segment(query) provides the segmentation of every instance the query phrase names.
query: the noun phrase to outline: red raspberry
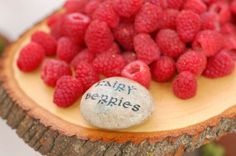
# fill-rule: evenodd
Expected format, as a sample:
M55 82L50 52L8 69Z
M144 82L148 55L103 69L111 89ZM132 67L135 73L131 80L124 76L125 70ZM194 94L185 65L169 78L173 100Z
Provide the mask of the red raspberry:
M17 60L17 65L20 70L24 72L29 72L33 71L39 67L43 60L45 55L45 51L43 47L36 43L32 42L28 44L20 50L20 53Z
M165 55L176 58L177 57L181 55L184 51L185 49L185 45L180 39L178 35L174 30L168 29L164 29L160 30L156 37L156 41L162 53Z
M179 11L174 9L167 9L163 11L162 16L160 20L160 28L166 28L175 29L176 27L176 19L179 13Z
M236 0L232 0L230 4L230 8L231 12L235 15L236 13Z
M236 51L227 51L228 53L235 62L236 60Z
M201 15L202 25L202 29L208 29L218 31L220 30L220 26L219 17L216 13L212 12L206 12Z
M207 61L206 57L202 52L198 52L191 50L187 51L187 52L180 56L177 62L177 68L179 72L179 73L184 71L188 71L192 73L197 76L201 75L204 70L206 67Z
M51 56L56 54L57 44L56 40L50 35L42 31L36 31L36 32L32 34L31 39L34 42L39 44L45 49L45 53L47 56Z
M90 18L88 16L78 13L71 13L73 14L69 14L65 17L64 26L64 34L68 37L74 42L78 44L82 43L84 39L85 32L90 22Z
M234 24L232 23L225 23L221 28L220 32L223 34L230 35L236 35L236 28Z
M68 63L71 62L72 59L77 55L80 50L81 52L81 48L74 43L68 38L67 37L63 37L58 40L57 56L59 59L64 61Z
M172 84L172 88L174 93L178 98L185 99L189 99L195 96L197 91L197 82L196 78L191 72L185 71L183 72L181 72L175 79Z
M113 6L116 11L120 16L125 17L130 17L136 14L137 11L141 8L143 1L144 0L114 0Z
M67 15L63 14L59 14L57 20L56 18L54 23L52 23L52 25L50 27L50 31L51 29L50 34L56 39L58 39L64 35L64 28L63 30L65 16Z
M235 65L234 61L233 60L229 54L228 52L223 50L214 56L210 58L209 57L208 63L206 69L203 74L205 76L209 78L217 78L226 76L232 73L234 69Z
M206 56L212 56L216 53L223 47L223 43L224 39L222 35L219 33L215 31L209 30L204 30L200 32L199 32L195 39L195 41L193 43L193 48L197 50L200 50L204 52Z
M94 84L99 81L99 76L98 74L90 63L86 62L81 62L77 65L75 73L77 79L78 79L82 82L84 90L85 92L88 89Z
M167 56L162 56L158 61L154 62L151 66L151 72L154 79L158 82L165 82L171 80L174 76L176 72L176 68L175 63L173 59Z
M127 50L133 50L134 46L133 45L133 38L135 34L134 25L130 22L124 22L120 23L114 30L113 28L113 33L115 38L120 45Z
M151 80L151 75L149 67L143 62L138 60L130 63L126 66L125 67L122 71L122 73L121 75L126 78L133 80L139 83L144 86L144 87L149 88Z
M81 81L77 79L70 76L63 76L58 80L54 94L53 101L57 106L64 108L71 106L82 96L83 92L83 87Z
M47 21L47 25L51 28L55 23L56 25L56 22L60 19L61 15L60 13L56 13L48 17Z
M49 85L47 86L55 87L57 80L61 78L63 76L68 75L72 75L72 73L68 64L67 64L63 61L51 59L49 59L44 62L41 73L41 77L45 84Z
M133 52L125 51L127 52L123 52L122 55L125 60L126 64L128 64L136 60L136 54Z
M138 59L143 61L147 64L149 64L159 59L160 55L160 52L158 47L154 40L153 40L149 34L140 33L134 37L134 45L137 56Z
M93 61L93 65L96 71L100 74L102 74L107 77L119 76L120 75L122 70L125 65L125 61L123 57L119 54L106 53L102 53L98 55L97 56Z
M189 10L185 11L185 10L181 12L180 13L176 20L176 25L177 31L179 35L181 40L184 42L190 42L194 40L194 38L200 30L201 28L201 20L199 15Z
M153 4L149 3L145 3L140 10L136 16L135 21L135 30L138 32L148 33L156 31L160 26L160 22L159 22L162 16L162 9L159 7Z
M186 10L190 10L198 14L202 14L202 13L206 12L207 8L206 4L201 0L187 0L184 5L183 8Z
M229 51L235 51L236 49L236 36L231 34L232 35L225 35L225 39L224 48L225 49Z
M83 61L90 63L92 63L92 62L95 57L93 53L89 52L89 50L87 49L85 49L83 50L76 55L71 62L71 64L75 69L79 63Z
M177 9L177 10L181 8L183 4L184 0L167 0L167 4L168 8Z
M91 0L93 1L89 1L85 7L84 11L85 13L86 14L90 16L91 16L101 3L101 0Z
M156 5L161 8L164 9L165 9L169 6L167 6L167 1L165 0L145 0L145 2L149 2Z
M117 54L121 53L120 49L117 43L114 42L110 48L103 52L101 53L108 53Z
M218 1L214 3L210 6L209 11L212 12L216 12L214 13L218 14L220 23L223 24L230 21L231 17L231 11L230 13L229 3L225 1Z
M113 8L112 1L106 1L104 2L98 6L98 7L93 14L93 19L97 19L105 22L112 28L116 27L119 23L120 17L119 19L119 15L115 12Z
M97 20L93 20L95 21L91 22L86 32L85 39L85 41L89 50L92 52L97 53L103 52L103 51L108 49L109 48L110 48L113 43L113 35L110 29L106 23L102 21Z
M64 8L65 8L67 13L80 12L82 11L88 2L88 0L67 0L65 4L64 3Z

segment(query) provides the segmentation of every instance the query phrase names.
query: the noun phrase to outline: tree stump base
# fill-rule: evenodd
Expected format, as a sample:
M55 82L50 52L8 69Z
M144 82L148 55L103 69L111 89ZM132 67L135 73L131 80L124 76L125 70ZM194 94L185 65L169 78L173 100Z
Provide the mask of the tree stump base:
M45 19L30 29L25 33L14 43L7 49L1 61L0 90L0 116L7 121L8 125L15 129L18 135L28 144L37 151L44 155L53 156L88 156L113 156L118 155L137 156L156 155L154 156L181 155L186 151L192 151L207 142L218 138L225 134L229 133L236 129L236 100L235 96L236 90L236 71L229 77L216 80L208 80L202 77L199 82L199 95L191 100L183 101L174 97L169 89L171 84L162 85L153 82L150 90L156 101L157 108L150 120L142 125L122 131L106 131L94 128L87 124L79 114L79 102L74 106L68 109L62 110L53 105L50 98L53 90L45 86L40 80L39 71L31 74L25 74L20 72L15 65L15 61L21 47L28 42L32 33L37 30L48 30L46 24Z

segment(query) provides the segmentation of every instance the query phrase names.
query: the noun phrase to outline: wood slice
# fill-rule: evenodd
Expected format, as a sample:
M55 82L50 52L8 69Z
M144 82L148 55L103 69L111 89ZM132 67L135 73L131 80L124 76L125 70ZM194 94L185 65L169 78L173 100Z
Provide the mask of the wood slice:
M189 100L184 101L177 98L172 94L170 83L164 84L152 83L150 91L155 100L156 109L150 119L142 125L119 131L104 131L90 126L79 113L79 100L74 106L67 109L61 109L55 106L52 101L53 90L45 85L40 78L40 70L33 73L26 74L19 71L16 66L16 59L22 46L29 42L30 36L34 31L38 30L49 31L44 20L30 29L25 33L13 44L7 49L1 62L0 107L0 116L5 119L10 126L15 129L18 135L28 144L37 151L44 155L56 156L59 155L65 156L102 155L108 156L119 155L155 155L159 156L170 155L181 155L185 151L192 151L208 141L216 139L225 134L233 131L236 127L236 71L231 75L227 77L215 80L211 80L204 78L199 79L199 87L197 96Z

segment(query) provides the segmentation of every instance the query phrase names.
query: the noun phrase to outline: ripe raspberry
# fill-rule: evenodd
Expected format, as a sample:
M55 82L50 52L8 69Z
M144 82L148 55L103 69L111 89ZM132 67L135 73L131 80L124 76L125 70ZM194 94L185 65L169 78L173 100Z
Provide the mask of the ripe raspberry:
M32 34L31 38L31 42L32 41L41 45L45 50L45 55L50 56L54 55L56 54L57 44L56 40L50 35L42 31L36 31L36 32Z
M178 98L185 99L189 99L195 96L197 91L197 82L196 78L191 72L185 71L179 74L172 83L172 88L174 93Z
M63 61L51 59L47 59L43 64L42 70L41 73L41 77L45 84L49 85L47 86L55 87L57 80L61 78L63 76L68 75L72 75L72 73L68 64L67 64Z
M102 74L107 77L119 76L120 75L122 70L125 65L125 61L123 57L119 54L106 53L102 53L98 55L97 56L93 61L93 65L96 71L100 74Z
M119 15L123 17L130 17L136 14L139 9L141 8L143 1L144 0L114 0L113 5L114 8Z
M84 11L83 10L84 8L88 2L88 0L67 0L65 4L64 3L64 8L65 8L67 13L71 13Z
M183 4L184 0L167 0L167 7L173 9L177 9L177 10L181 8Z
M236 28L234 24L230 23L225 23L221 28L220 32L225 35L235 35L236 33Z
M47 24L50 28L60 19L61 15L60 13L56 13L48 17L47 22Z
M218 1L214 3L209 7L209 11L212 12L216 12L214 13L218 14L220 23L223 24L229 22L231 18L231 14L229 6L229 3L225 1Z
M114 37L121 46L127 50L133 50L134 46L133 45L133 39L135 34L134 25L130 22L123 22L121 23L114 29L113 30Z
M128 64L136 60L136 54L133 52L125 51L127 52L123 52L122 55L126 63L127 64Z
M96 20L95 20L91 22L86 32L85 39L85 41L89 50L92 52L97 53L103 52L103 51L108 49L109 48L110 48L113 43L113 35L110 29L106 23L102 21Z
M93 53L89 52L89 50L87 49L85 49L83 50L76 55L71 62L72 67L76 68L79 63L83 61L90 63L92 63L92 62L95 57Z
M197 76L201 75L204 70L206 67L207 61L206 57L202 52L198 52L191 50L187 51L187 52L180 56L177 62L177 68L179 73L184 71L188 71L192 73Z
M134 45L137 56L138 59L143 61L147 64L149 64L159 59L160 55L160 52L158 47L154 40L153 40L149 34L146 34L142 33L137 35L134 37Z
M85 91L90 88L93 84L99 81L99 76L98 74L90 63L86 62L81 62L77 65L75 73L77 79L78 79L82 82L84 90Z
M119 23L119 19L120 21L119 15L115 12L113 8L112 1L106 1L104 2L98 6L98 7L93 14L93 19L97 19L105 22L112 28L115 28Z
M230 4L230 8L231 12L235 15L236 13L236 0L232 0Z
M220 25L219 18L218 14L217 14L213 12L206 12L201 15L202 25L202 29L208 29L218 31L220 30Z
M186 10L182 11L181 11L176 20L176 25L177 31L179 35L181 40L184 42L191 42L200 30L201 28L201 20L199 15L189 10L185 11Z
M185 49L185 45L180 39L178 35L174 30L168 29L164 29L160 30L156 37L156 41L162 53L165 55L176 58L177 57L181 55L184 51Z
M206 56L212 56L220 50L223 46L222 40L223 42L224 40L221 34L215 31L209 30L204 30L200 32L199 32L195 39L195 41L193 43L193 48L197 50L200 50L204 52Z
M162 56L158 61L154 62L151 66L151 72L154 79L158 82L165 82L171 80L174 76L176 72L176 68L174 60L171 58L166 56Z
M78 52L82 49L74 43L68 38L67 37L63 37L58 40L57 55L57 57L61 60L62 60L68 63L72 61L71 60L78 54Z
M142 7L138 13L135 18L135 29L137 32L148 33L156 31L160 26L160 22L159 22L162 16L162 9L159 7L153 4L149 3L145 3Z
M162 16L160 20L160 28L163 28L161 29L166 28L175 29L176 27L176 19L179 13L179 11L174 9L167 9L163 11Z
M84 38L85 32L90 22L90 18L88 16L78 13L71 13L73 14L69 14L65 17L64 24L64 34L71 39L71 40L77 44L79 44L83 42Z
M232 73L234 69L235 65L233 60L229 54L228 52L223 50L214 56L210 58L209 57L208 63L206 69L203 74L205 76L209 78L217 78L226 76Z
M163 9L165 9L169 6L167 6L167 1L165 0L145 0L145 2L148 2L154 4Z
M55 22L51 24L50 29L50 34L56 39L58 39L64 35L64 26L63 28L64 24L64 21L66 14L59 14L57 18L56 20L55 18Z
M101 3L101 0L91 0L93 1L89 1L85 7L84 11L85 13L86 14L90 16L92 16L92 15L94 12L98 7Z
M228 50L229 51L235 51L236 49L236 36L231 34L227 35L225 35L224 49Z
M70 76L63 76L58 80L54 94L53 101L57 106L64 108L71 106L82 96L83 92L83 87L81 81L77 79Z
M121 53L120 49L117 43L114 42L111 47L103 52L101 53L108 53L117 54Z
M31 42L24 47L21 50L17 60L17 65L20 70L24 72L29 72L33 71L39 67L43 60L45 55L45 51L43 47L37 43Z
M149 88L151 80L151 75L150 71L149 66L144 63L144 62L138 60L136 61L132 62L125 66L125 67L122 71L121 75L126 78L133 80L139 83L144 86L144 87Z
M201 0L187 0L184 5L183 8L186 10L190 10L200 15L201 14L205 12L206 12L207 8L206 4Z

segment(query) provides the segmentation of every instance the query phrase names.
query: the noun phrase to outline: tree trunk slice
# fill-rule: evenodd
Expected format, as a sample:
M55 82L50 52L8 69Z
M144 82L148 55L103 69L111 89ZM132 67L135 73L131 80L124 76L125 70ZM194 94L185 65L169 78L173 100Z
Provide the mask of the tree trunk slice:
M20 48L29 41L31 33L38 29L47 31L45 20L43 20L25 33L13 44L7 49L1 61L0 92L0 116L7 121L8 125L10 125L24 141L37 151L44 155L55 156L82 156L93 155L104 156L125 155L129 156L138 155L138 156L151 155L163 156L167 155L180 155L187 151L192 151L210 140L214 140L227 133L231 132L236 129L236 100L235 96L236 90L236 72L226 78L215 80L209 80L202 78L199 82L199 90L201 91L197 97L187 101L180 100L174 97L169 89L170 85L153 83L150 90L157 102L157 110L147 122L142 125L122 131L114 131L114 132L97 129L88 125L79 114L79 102L71 108L62 110L53 105L50 98L53 90L45 86L40 80L39 71L31 74L25 74L18 71L15 64L15 60ZM215 85L215 88L207 89Z

